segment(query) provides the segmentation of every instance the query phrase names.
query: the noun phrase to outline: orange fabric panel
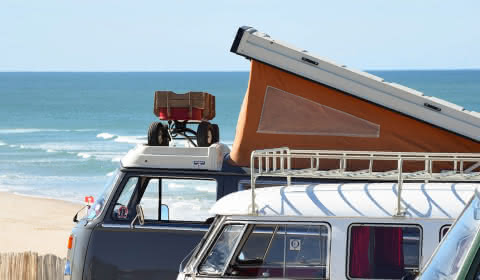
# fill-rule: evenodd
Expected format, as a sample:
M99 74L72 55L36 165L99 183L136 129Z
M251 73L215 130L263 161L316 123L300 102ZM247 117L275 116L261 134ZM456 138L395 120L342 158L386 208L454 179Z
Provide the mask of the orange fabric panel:
M380 126L378 125L345 113L298 96L269 86L267 86L260 122L256 133L279 134L312 135L348 136L369 137L379 137Z
M389 110L338 91L294 75L252 59L249 84L239 116L231 155L231 159L239 166L249 166L250 155L253 150L270 148L285 147L301 149L348 150L371 151L423 152L480 152L480 143ZM259 133L258 129L266 91L268 86L285 91L376 124L380 125L380 137L372 138L345 136L303 135ZM296 118L293 114L290 118Z

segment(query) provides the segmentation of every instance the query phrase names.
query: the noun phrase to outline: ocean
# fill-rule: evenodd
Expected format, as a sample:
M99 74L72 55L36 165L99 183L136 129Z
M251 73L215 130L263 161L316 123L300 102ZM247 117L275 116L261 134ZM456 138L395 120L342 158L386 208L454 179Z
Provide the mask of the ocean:
M153 94L155 90L170 90L180 93L190 91L206 91L215 95L217 115L213 122L219 124L221 141L229 145L233 142L238 114L248 83L249 72L216 72L104 73L0 73L0 191L7 191L19 194L82 202L85 195L98 195L107 179L119 165L120 158L137 144L146 142L146 135L150 122L157 120L153 113ZM480 111L480 70L454 70L450 71L368 71L387 80L413 88L427 95L438 97L462 106L469 110Z

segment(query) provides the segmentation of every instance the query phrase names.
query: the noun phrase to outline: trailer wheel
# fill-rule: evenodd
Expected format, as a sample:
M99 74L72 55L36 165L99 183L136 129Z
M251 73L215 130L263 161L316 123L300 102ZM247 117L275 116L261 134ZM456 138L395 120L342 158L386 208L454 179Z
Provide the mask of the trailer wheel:
M220 142L219 126L216 124L212 124L213 138L213 143L217 143Z
M148 133L148 145L153 146L168 146L169 144L169 137L167 129L166 125L165 127L161 122L152 122L149 128Z
M212 125L209 122L203 121L198 125L196 138L197 140L197 145L200 147L208 147L212 144L214 143L214 133Z

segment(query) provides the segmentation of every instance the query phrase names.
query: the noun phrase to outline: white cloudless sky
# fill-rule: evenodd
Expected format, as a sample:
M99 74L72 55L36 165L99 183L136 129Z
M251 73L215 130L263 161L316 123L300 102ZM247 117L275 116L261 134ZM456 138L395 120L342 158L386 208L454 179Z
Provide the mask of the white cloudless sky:
M445 1L441 0L387 0L283 1L279 0L207 1L180 0L176 1L78 0L0 0L0 71L249 71L249 62L229 51L238 27L246 25L268 34L275 39L306 50L312 53L358 69L461 69L480 68L480 0Z

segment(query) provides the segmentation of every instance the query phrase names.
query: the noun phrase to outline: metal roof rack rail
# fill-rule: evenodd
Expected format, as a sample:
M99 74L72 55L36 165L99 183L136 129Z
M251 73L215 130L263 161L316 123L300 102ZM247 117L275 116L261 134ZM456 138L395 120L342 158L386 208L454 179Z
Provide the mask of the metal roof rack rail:
M291 185L291 178L312 178L375 181L390 181L397 182L397 206L395 216L405 216L405 211L401 207L401 198L403 181L466 182L480 182L480 172L475 172L480 166L480 153L432 153L398 152L356 151L310 150L294 150L284 147L272 149L256 150L252 152L250 164L251 172L251 192L252 198L251 213L256 216L255 197L255 182L258 177L282 177L287 179L287 186ZM354 170L348 168L352 161L368 163L368 169ZM396 168L385 171L380 168L378 162L396 162ZM325 160L337 160L336 168L320 168L320 163ZM310 167L304 168L293 168L292 164L293 160L303 160ZM416 164L422 167L412 170L411 164L407 173L403 167L408 163L423 162L423 164ZM434 169L434 164L448 164L452 169L439 171Z

